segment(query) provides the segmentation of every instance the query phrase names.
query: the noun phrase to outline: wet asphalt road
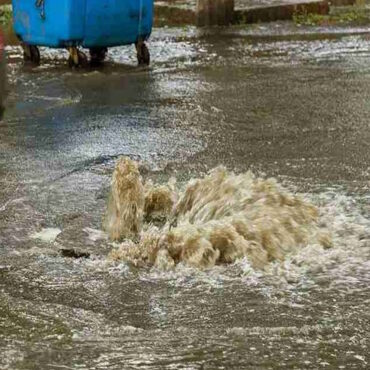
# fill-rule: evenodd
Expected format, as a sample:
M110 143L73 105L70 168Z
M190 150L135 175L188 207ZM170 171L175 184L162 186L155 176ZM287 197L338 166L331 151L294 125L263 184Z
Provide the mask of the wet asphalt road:
M317 368L322 367L359 369L369 366L369 294L368 256L365 252L344 275L348 280L338 287L328 275L311 278L317 283L311 285L302 277L299 286L276 287L274 279L240 280L236 272L215 271L197 276L178 273L171 277L154 276L149 272L133 272L125 265L107 268L101 260L110 247L105 240L93 240L86 228L100 229L105 207L107 190L115 159L124 154L142 161L145 175L162 181L174 175L181 179L198 176L220 163L237 172L248 170L272 176L299 190L327 198L348 197L341 204L328 202L332 208L339 209L335 219L365 217L363 237L368 237L370 146L370 42L367 34L318 34L284 35L284 27L267 29L263 26L250 31L240 29L199 33L193 29L156 29L150 44L153 63L149 69L136 68L133 48L117 48L111 51L108 62L102 69L69 71L61 54L45 50L42 66L37 68L22 65L19 48L8 49L10 84L9 106L0 128L0 342L4 354L0 367L5 369L112 368ZM96 261L81 263L61 258L56 251L60 246L81 248L99 256ZM62 230L55 244L47 245L29 236L47 226Z

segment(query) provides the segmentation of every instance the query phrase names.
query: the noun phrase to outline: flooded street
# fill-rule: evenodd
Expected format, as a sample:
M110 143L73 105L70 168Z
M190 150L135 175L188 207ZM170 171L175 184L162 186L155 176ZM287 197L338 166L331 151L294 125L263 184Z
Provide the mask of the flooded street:
M283 24L203 32L190 28L156 28L149 43L152 61L151 68L137 68L133 47L113 48L103 69L69 71L62 51L42 50L42 65L36 68L23 65L20 47L8 47L10 90L7 112L0 128L0 369L319 369L366 369L370 367L370 129L370 38L364 29L341 31L318 29L314 34L302 28L299 34ZM112 248L102 227L114 165L121 155L139 161L142 177L162 184L175 176L180 187L193 177L202 177L215 166L223 165L237 174L250 170L257 176L274 178L292 193L297 193L318 208L321 222L332 233L333 247L327 250L318 245L309 245L281 262L273 262L263 271L252 267L247 259L202 270L180 264L170 271L109 261L106 257ZM91 253L91 258L65 258L59 251L65 247Z

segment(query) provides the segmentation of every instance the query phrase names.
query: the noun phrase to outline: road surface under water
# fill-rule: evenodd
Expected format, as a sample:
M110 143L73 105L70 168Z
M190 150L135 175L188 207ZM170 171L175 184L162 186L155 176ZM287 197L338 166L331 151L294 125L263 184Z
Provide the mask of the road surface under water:
M10 82L9 108L0 127L0 369L265 369L307 368L364 369L369 367L370 313L370 189L369 182L370 50L368 34L332 33L290 35L281 24L269 27L257 26L250 31L239 29L199 33L194 29L156 29L150 43L153 63L149 69L136 68L133 47L113 48L104 69L69 71L60 53L44 50L42 66L35 68L22 65L20 48L12 47L8 49ZM180 184L221 164L238 173L250 170L261 176L273 177L317 206L323 223L333 232L334 247L326 251L314 246L271 266L264 272L252 268L247 260L203 271L180 265L168 272L107 261L106 257L112 247L101 230L110 181L116 159L122 154L140 162L143 176L162 183L174 175ZM60 248L75 248L93 254L89 259L64 258L60 253Z

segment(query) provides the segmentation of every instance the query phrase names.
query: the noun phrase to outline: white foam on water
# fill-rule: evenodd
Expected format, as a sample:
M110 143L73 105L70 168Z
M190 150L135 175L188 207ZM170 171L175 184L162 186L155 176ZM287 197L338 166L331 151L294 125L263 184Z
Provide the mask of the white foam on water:
M309 244L295 253L289 256L279 264L272 264L270 267L270 272L285 274L288 280L296 281L308 274L319 276L323 279L331 280L333 284L339 285L343 284L347 286L349 284L357 283L361 280L370 280L370 220L365 216L361 212L355 201L352 197L341 194L323 193L312 201L319 204L320 216L321 224L329 230L332 237L333 248L326 249L317 244Z
M108 237L108 235L102 230L90 228L87 227L82 230L86 233L87 233L87 238L92 241L106 240Z
M38 232L34 233L30 235L30 238L33 239L37 239L42 241L46 243L51 243L55 241L58 236L62 231L58 228L45 228Z

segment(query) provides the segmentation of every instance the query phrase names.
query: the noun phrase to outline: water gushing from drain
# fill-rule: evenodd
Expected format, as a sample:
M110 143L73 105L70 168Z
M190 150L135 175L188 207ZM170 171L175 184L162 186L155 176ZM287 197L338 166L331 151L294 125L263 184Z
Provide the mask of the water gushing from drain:
M155 186L150 183L144 186L136 163L127 158L123 158L118 161L113 176L111 193L106 220L106 228L112 240L123 240L119 247L111 252L109 257L114 260L123 260L138 265L153 265L162 269L168 269L182 262L193 267L208 268L218 264L229 264L246 257L254 268L263 269L272 261L283 261L287 256L296 252L309 245L318 244L326 248L331 247L331 238L328 232L319 226L319 213L316 207L298 196L288 192L273 179L263 179L255 177L251 172L237 175L219 166L203 178L190 181L182 192L176 190L173 182L166 186ZM159 214L165 219L162 226L153 226L153 217Z

